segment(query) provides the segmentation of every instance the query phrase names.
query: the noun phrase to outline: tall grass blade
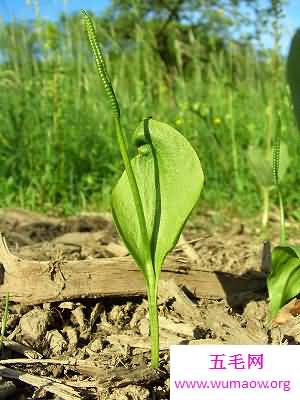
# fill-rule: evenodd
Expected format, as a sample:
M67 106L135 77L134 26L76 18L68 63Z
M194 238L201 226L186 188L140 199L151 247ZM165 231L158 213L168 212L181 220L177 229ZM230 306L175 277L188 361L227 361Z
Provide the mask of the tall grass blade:
M287 77L291 92L294 111L297 123L297 124L300 131L300 29L298 29L295 34L292 40L288 56L287 67Z

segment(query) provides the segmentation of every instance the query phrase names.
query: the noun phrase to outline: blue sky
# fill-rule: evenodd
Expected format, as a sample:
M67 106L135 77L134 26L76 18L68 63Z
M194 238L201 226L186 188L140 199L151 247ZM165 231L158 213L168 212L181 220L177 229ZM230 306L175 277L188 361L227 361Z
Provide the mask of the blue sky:
M98 12L102 10L110 3L110 0L39 0L38 2L35 0L0 0L0 16L5 19L10 19L14 16L19 19L30 19L34 17L35 13L34 8L34 4L37 3L40 5L40 12L42 17L50 19L55 19L62 11L71 12L81 10L82 8Z
M71 12L77 11L83 8L94 11L97 13L104 9L110 2L110 0L30 0L0 0L0 17L6 20L16 17L18 19L32 19L35 15L33 6L28 4L29 3L33 4L37 1L40 5L40 12L42 17L50 19L55 19L62 11ZM296 28L300 26L300 0L288 0L288 4L285 8L286 18L283 29L282 47L282 51L285 55L287 53L291 37ZM264 43L266 47L270 47L272 44L272 38L269 36L264 36ZM262 5L269 4L270 0L260 0Z

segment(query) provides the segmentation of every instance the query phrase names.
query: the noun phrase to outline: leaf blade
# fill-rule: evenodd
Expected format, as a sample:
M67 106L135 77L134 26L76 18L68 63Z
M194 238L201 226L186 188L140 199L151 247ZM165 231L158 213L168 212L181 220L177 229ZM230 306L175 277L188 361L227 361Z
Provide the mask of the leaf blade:
M272 254L272 269L267 279L267 284L269 296L270 298L271 312L272 318L278 313L279 309L300 292L300 246L287 246L278 246L273 249Z
M138 154L131 161L141 197L151 245L151 250L156 276L159 276L161 266L168 252L172 250L176 243L186 221L199 198L202 188L204 178L200 161L195 151L186 139L177 131L166 124L148 118L137 129L135 135ZM112 193L112 203L113 215L124 242L142 270L145 259L136 218L136 213L132 202L126 174L124 172Z
M300 29L298 29L293 37L290 48L288 56L287 65L287 77L290 88L296 121L300 131L300 72L299 74L300 68Z

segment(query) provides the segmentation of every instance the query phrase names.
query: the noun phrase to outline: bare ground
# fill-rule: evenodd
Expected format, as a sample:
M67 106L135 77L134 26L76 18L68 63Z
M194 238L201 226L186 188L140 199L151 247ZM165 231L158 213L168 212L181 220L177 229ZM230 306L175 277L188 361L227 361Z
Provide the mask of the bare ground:
M186 228L177 246L167 261L160 285L159 310L161 340L160 369L155 371L150 368L150 355L147 308L141 273L136 270L126 250L119 239L109 215L88 214L64 219L13 209L2 209L0 213L0 230L6 239L9 251L6 255L5 245L0 252L0 265L2 272L0 296L9 291L11 299L6 333L0 361L0 399L84 399L123 400L169 399L169 345L181 343L187 345L213 343L236 344L294 344L300 342L300 316L283 313L284 325L269 322L264 270L268 268L268 251L263 252L263 238L260 233L258 220L244 221L229 216L225 219L213 212L207 212L200 217L196 216ZM275 213L271 222L273 244L278 240L278 221ZM300 233L296 223L290 220L288 230L300 238Z

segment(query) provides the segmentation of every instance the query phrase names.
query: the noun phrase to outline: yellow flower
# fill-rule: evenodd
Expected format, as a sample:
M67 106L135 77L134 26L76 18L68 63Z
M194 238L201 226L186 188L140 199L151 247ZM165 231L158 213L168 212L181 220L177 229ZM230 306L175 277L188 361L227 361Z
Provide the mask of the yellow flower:
M213 120L213 124L216 125L220 125L221 123L221 119L218 117L214 117Z

